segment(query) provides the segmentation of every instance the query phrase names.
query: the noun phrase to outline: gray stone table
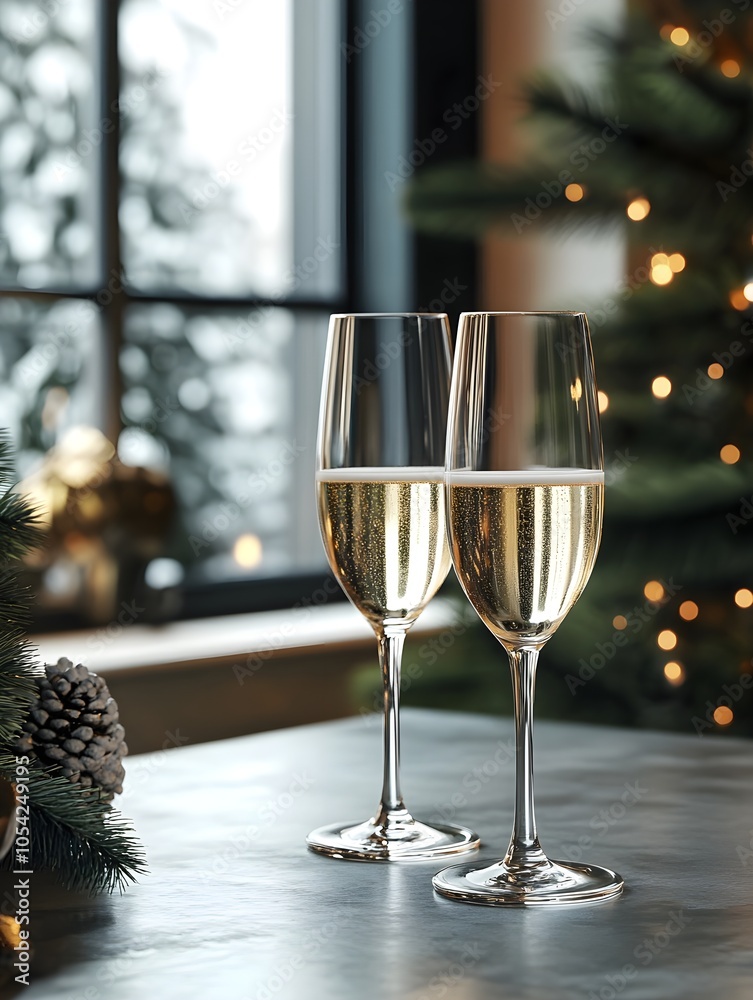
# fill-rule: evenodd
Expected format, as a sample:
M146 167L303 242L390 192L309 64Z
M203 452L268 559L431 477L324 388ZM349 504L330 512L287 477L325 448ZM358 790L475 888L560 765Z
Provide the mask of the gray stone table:
M493 909L456 903L434 896L429 876L443 864L375 865L333 861L305 851L307 830L328 821L368 818L377 798L380 772L379 721L367 717L263 734L131 758L123 810L132 816L148 850L152 874L122 897L91 901L33 882L32 909L35 958L27 1000L204 1000L348 1000L397 997L456 1000L582 998L751 1000L753 990L753 743L736 739L663 734L540 722L536 729L539 830L548 853L613 866L629 886L622 897L601 905L558 909ZM426 711L406 711L403 722L404 787L409 807L422 818L455 816L482 834L481 859L504 851L510 826L513 783L510 720Z

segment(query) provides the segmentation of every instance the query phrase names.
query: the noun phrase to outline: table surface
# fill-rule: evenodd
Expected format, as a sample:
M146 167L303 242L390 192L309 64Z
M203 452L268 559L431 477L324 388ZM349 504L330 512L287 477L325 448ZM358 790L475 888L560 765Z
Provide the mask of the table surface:
M625 877L624 896L603 904L557 909L496 909L451 902L434 895L429 878L442 862L390 865L343 862L312 855L303 846L307 831L328 821L365 819L373 810L380 780L380 724L374 716L269 733L131 758L121 808L132 817L148 851L151 874L121 897L91 900L32 883L32 986L20 989L28 1000L172 1000L294 1000L530 998L534 1000L698 998L749 999L753 993L753 742L539 722L536 732L537 796L540 832L547 853L612 866ZM475 828L482 836L481 860L503 855L512 821L512 720L414 709L403 717L403 783L408 805L419 818L455 818Z

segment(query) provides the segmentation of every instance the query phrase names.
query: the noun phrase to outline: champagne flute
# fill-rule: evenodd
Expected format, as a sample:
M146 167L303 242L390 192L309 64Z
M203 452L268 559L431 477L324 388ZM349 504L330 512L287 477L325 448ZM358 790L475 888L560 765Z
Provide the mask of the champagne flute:
M320 527L328 560L344 592L376 632L383 685L384 723L384 769L381 801L375 815L366 822L339 824L314 830L306 840L312 850L335 858L371 861L417 860L469 850L479 845L477 836L465 827L429 826L414 819L405 806L400 786L399 761L400 750L399 709L401 655L406 634L442 583L450 568L444 513L444 452L451 363L449 324L445 314L372 314L331 316L320 415L316 482Z
M513 832L505 858L496 862L459 865L443 870L432 879L436 890L447 897L473 903L542 905L602 900L619 894L624 886L621 876L593 865L548 860L539 843L534 812L532 727L535 677L539 652L580 596L590 576L600 543L604 484L603 459L590 338L584 313L466 313L461 316L450 400L446 463L447 515L453 563L464 590L478 615L508 653L513 683L516 738L516 787Z

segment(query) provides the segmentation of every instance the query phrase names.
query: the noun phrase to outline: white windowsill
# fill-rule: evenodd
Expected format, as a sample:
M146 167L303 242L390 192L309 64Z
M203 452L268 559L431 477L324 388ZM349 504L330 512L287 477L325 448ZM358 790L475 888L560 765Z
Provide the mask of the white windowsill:
M30 637L44 663L53 663L65 655L75 663L82 662L99 673L132 672L231 661L257 652L266 653L270 659L297 650L303 656L307 650L320 653L323 647L366 649L373 647L374 634L360 614L348 602L329 606L259 612L174 622L162 625L135 624L130 626L111 625L96 629L53 633ZM429 605L411 630L411 636L436 633L455 621L456 613L453 601L439 598Z

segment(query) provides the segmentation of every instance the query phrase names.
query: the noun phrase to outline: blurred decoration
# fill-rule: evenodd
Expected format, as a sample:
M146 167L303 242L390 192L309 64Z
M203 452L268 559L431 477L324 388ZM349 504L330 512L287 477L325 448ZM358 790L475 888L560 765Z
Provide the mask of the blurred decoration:
M109 800L122 792L125 774L121 759L128 753L124 728L119 722L118 706L110 694L104 678L92 673L82 664L74 665L68 658L60 658L55 665L45 665L45 675L36 678L37 697L23 726L17 745L17 754L37 756L43 765L57 769L68 780L85 788L99 788L102 800Z
M675 728L699 733L753 733L753 609L736 595L753 587L753 441L752 436L753 300L753 19L744 4L724 9L702 0L651 2L625 20L618 36L593 31L590 43L602 69L601 84L589 92L573 82L542 78L528 89L536 152L522 166L463 165L421 173L409 191L409 209L418 228L446 235L482 234L492 227L524 234L536 227L622 227L628 244L627 275L605 302L561 304L590 311L599 383L609 402L603 413L607 492L603 545L592 581L550 645L539 691L543 712L605 723ZM484 706L488 691L483 666L475 664L475 706Z
M31 605L28 590L20 585L17 572L18 561L42 539L38 517L28 501L13 491L14 477L7 440L0 436L0 777L15 785L19 802L25 806L24 827L29 840L28 848L20 844L0 863L0 868L9 873L32 862L34 871L50 870L66 887L94 892L120 890L146 870L143 852L126 821L110 806L97 787L86 788L69 780L57 766L44 766L35 755L18 757L18 744L23 725L36 699L38 674L33 651L25 639Z
M130 625L145 609L146 570L151 561L164 554L176 505L171 485L165 473L124 465L116 456L114 446L96 428L81 426L69 428L45 456L37 469L29 474L20 486L40 512L40 520L47 533L47 544L26 556L26 563L32 573L41 618L45 611L64 611L90 624L103 624L115 621Z

